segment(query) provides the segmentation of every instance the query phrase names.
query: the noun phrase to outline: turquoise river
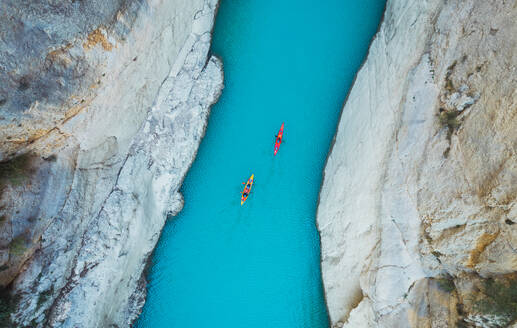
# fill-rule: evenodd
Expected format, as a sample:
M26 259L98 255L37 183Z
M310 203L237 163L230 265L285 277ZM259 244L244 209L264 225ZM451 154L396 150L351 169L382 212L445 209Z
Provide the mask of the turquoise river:
M136 327L157 328L165 327L182 328L196 327L237 328L329 327L320 273L320 244L315 222L315 216L323 169L344 100L379 24L385 4L383 0L223 0L220 5L213 37L212 52L223 59L225 74L225 88L219 101L212 109L207 130L196 159L181 188L186 203L181 213L167 222L153 255L150 269L147 300ZM239 205L242 184L253 172L256 177L252 192L244 206ZM284 141L277 155L273 156L274 138L282 122L285 122Z

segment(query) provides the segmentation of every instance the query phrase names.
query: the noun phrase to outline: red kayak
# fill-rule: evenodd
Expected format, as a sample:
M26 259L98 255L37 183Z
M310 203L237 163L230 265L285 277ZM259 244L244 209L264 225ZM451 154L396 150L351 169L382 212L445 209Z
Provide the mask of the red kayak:
M283 122L276 138L274 149L274 155L276 155L281 144L282 140L284 127L284 123Z

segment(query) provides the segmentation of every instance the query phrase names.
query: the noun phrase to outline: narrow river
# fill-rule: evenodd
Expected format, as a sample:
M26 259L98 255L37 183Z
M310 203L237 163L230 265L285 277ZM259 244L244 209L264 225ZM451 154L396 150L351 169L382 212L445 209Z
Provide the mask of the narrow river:
M329 327L320 275L320 257L319 238L315 224L315 213L325 159L330 146L343 102L380 21L385 3L381 0L297 0L222 0L214 32L212 52L223 59L225 74L225 88L219 102L213 107L206 134L196 159L182 187L185 203L184 211L167 222L153 256L150 270L147 302L136 326L154 328L167 327L188 328L192 327L237 328ZM246 204L240 205L241 183L254 173L255 184ZM273 157L274 137L285 121L284 141L277 155Z

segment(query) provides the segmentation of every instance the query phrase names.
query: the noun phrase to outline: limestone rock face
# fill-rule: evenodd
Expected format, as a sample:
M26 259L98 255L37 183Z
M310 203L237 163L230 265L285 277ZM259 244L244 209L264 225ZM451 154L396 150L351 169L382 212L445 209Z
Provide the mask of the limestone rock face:
M480 287L492 276L511 288L515 282L506 275L517 271L517 201L517 6L514 1L494 1L388 0L383 23L371 46L368 57L360 71L343 110L333 148L327 163L317 216L322 246L322 272L330 318L335 327L450 327L455 325L496 327L509 322L511 315L496 312L495 308L464 304L466 299L477 299L481 305L492 300L484 288L467 288L466 282L481 278ZM439 294L433 279L446 279L459 296Z
M188 0L50 1L28 2L7 0L0 5L0 160L0 288L8 286L11 295L16 295L16 307L5 322L3 316L1 325L41 327L126 327L135 319L145 299L145 283L142 274L146 261L157 241L167 215L181 210L182 199L178 191L203 135L210 107L217 99L223 87L222 63L216 58L207 58L217 0Z

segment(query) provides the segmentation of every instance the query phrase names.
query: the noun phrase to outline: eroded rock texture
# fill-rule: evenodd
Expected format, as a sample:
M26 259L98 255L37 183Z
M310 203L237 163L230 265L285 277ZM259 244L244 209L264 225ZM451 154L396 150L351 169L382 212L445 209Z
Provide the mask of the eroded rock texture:
M28 1L7 1L0 2L0 160L0 274L1 302L0 325L11 327L125 327L133 321L143 304L145 287L142 275L146 260L157 241L167 214L181 209L180 184L194 157L203 134L210 107L217 99L222 88L222 63L216 58L207 58L217 1L211 0Z
M497 300L506 294L490 295L491 278L509 290L517 286L512 274L517 270L517 156L517 3L513 1L438 1L389 0L383 22L343 110L333 149L328 159L317 217L322 240L322 272L332 325L339 327L504 327L517 318L517 308L498 310Z

